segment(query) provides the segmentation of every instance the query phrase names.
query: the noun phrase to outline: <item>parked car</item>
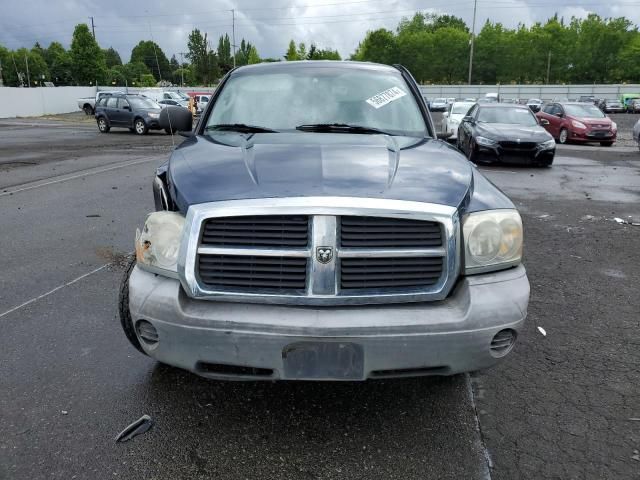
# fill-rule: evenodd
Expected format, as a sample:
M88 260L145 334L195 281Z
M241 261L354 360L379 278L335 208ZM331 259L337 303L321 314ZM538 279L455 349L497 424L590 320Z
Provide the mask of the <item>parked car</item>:
M455 102L449 106L448 111L444 112L441 124L442 132L447 132L452 135L446 140L453 140L457 139L457 133L460 122L475 103L475 102Z
M530 287L521 261L523 236L521 219L513 203L456 150L438 140L429 112L410 73L402 67L352 62L307 61L256 64L235 69L221 81L195 131L172 153L170 159L158 169L153 188L157 211L148 216L135 241L136 262L131 264L121 288L120 313L124 333L135 348L157 360L210 378L256 380L342 380L451 374L485 368L503 359L512 349L526 315ZM179 130L191 130L191 117L173 121Z
M83 110L86 115L94 115L95 111L95 105L101 98L109 96L116 94L121 94L124 92L118 91L98 91L94 97L81 98L77 100L78 107Z
M620 95L620 101L623 105L625 107L625 111L627 111L627 113L631 113L630 112L629 106L631 101L638 99L640 99L640 94L630 93L625 93Z
M477 99L472 97L468 97L463 99L463 102L467 102L476 103L477 101Z
M433 111L442 111L442 112L446 111L446 110L448 106L447 99L445 98L436 98L430 102L430 110Z
M566 102L564 103L553 103L545 104L537 114L538 118L547 120L546 129L559 143L564 144L570 142L598 142L603 146L612 146L617 136L617 125L596 106L578 102Z
M583 95L578 98L578 102L581 103L590 103L595 105L596 103L596 97L591 95Z
M553 163L556 144L551 135L545 131L528 107L501 103L476 104L462 120L458 131L457 146L467 157L470 161L489 163L505 162L510 163L521 163L540 166L549 166Z
M197 112L199 115L205 109L210 98L210 95L206 94L208 95L195 95L194 98L196 102L196 106Z
M120 127L127 128L131 131L141 135L147 134L149 129L156 130L161 128L158 120L162 108L154 101L144 96L129 94L115 94L101 99L96 106L95 117L98 125L99 131L103 133L108 133L112 127ZM172 133L171 129L167 128L167 133Z
M636 142L636 144L639 148L640 150L640 120L638 120L635 124L633 128L632 136L634 141Z
M627 109L627 113L636 113L640 112L640 99L634 99L629 102Z
M539 111L543 103L542 99L532 98L528 100L527 99L526 105L531 111L535 113Z
M620 101L613 99L606 99L601 102L600 109L606 113L625 113L625 108Z
M175 101L179 105L188 109L189 103L188 99L184 99L179 93L171 91L164 90L159 88L154 88L152 89L147 89L140 92L140 94L157 102L164 100L171 100Z
M501 100L499 93L491 92L490 93L486 93L484 97L484 101L488 103L495 102L500 102Z

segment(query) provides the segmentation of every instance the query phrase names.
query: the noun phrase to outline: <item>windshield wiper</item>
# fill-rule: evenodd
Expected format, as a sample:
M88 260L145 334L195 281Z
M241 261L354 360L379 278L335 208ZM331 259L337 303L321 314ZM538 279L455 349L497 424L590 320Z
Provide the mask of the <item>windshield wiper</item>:
M233 131L245 133L278 133L277 131L269 128L258 126L250 125L239 123L235 123L233 124L221 124L209 125L204 129L208 131L212 130L219 131Z
M324 124L306 124L297 126L296 130L308 132L332 132L347 133L370 134L377 134L394 135L390 133L379 129L370 127L340 123L328 123Z

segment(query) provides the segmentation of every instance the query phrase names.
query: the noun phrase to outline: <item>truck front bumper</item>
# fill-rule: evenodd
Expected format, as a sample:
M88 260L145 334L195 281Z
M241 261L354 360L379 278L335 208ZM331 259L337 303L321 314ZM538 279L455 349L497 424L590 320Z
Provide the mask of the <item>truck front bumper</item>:
M500 272L462 277L447 299L439 302L340 307L307 307L194 300L187 296L177 280L147 272L137 267L132 271L129 282L130 313L141 345L150 356L161 362L185 369L209 378L255 380L362 380L373 378L430 375L448 375L490 367L510 352L526 317L529 295L529 283L523 266Z

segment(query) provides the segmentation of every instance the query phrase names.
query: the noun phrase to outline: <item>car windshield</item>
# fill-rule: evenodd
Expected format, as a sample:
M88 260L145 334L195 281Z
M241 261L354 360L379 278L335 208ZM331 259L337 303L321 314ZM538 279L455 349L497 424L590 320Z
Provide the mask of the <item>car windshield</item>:
M182 101L183 99L180 95L175 92L167 92L167 95L172 99L178 101Z
M481 108L477 120L480 122L489 123L512 124L527 126L533 126L537 125L537 120L528 108L490 108Z
M564 108L567 114L576 117L599 118L605 117L605 114L598 108L592 105L587 104L583 105L565 105Z
M143 109L147 109L158 108L157 103L150 99L142 97L127 97L127 99L131 105L135 108Z
M424 119L413 96L400 73L393 71L374 71L367 69L312 67L301 67L255 74L251 72L232 76L224 86L207 121L207 126L240 124L259 127L278 131L293 130L300 126L338 124L380 130L391 134L424 137L426 129Z
M182 100L189 100L190 97L186 94L182 92L177 92L177 96L178 94Z

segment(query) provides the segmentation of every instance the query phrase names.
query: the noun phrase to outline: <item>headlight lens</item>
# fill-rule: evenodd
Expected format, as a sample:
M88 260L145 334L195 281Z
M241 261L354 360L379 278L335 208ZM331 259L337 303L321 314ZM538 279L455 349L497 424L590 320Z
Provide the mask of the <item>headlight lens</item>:
M495 141L482 136L478 136L474 139L478 145L487 146L493 146L497 143Z
M583 123L579 121L573 120L572 119L571 123L573 127L582 129L586 129L588 127Z
M137 228L135 246L137 263L143 268L159 273L163 271L177 273L177 263L184 223L184 217L178 213L162 211L151 213L147 218L142 232Z
M611 125L611 130L613 131L617 131L617 124L614 122L612 122Z
M540 147L543 149L548 149L555 148L556 144L555 140L553 139L551 139L540 144Z
M159 114L157 113L148 113L148 116L151 118L158 118L159 116Z
M466 216L463 222L463 231L465 246L465 274L479 273L501 269L516 265L522 260L523 231L521 218L517 210L494 210L472 213Z

